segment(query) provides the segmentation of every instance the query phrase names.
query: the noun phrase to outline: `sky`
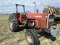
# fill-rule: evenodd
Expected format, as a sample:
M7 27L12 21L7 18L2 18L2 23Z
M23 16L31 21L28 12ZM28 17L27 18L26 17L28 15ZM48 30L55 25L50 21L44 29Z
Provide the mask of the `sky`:
M39 9L39 12L42 12L44 7L45 6L50 5L48 6L60 7L60 0L0 0L0 13L14 13L16 10L15 4L20 4L25 5L26 12L27 11L34 12L34 3L32 2L36 2L36 8ZM18 7L19 11L19 12L23 12L23 11L22 7Z

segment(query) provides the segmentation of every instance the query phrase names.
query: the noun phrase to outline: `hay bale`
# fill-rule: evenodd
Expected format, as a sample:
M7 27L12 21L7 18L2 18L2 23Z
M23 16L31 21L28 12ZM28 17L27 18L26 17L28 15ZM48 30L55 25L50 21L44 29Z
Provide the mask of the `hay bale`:
M56 8L51 6L45 6L43 10L43 13L52 14L60 14L60 8Z

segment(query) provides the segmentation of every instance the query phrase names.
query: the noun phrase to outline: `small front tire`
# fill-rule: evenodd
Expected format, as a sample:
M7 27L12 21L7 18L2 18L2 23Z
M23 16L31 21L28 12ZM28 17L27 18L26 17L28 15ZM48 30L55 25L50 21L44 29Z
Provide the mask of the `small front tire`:
M27 41L29 45L39 45L39 41L38 36L34 29L27 29L25 35L26 41Z

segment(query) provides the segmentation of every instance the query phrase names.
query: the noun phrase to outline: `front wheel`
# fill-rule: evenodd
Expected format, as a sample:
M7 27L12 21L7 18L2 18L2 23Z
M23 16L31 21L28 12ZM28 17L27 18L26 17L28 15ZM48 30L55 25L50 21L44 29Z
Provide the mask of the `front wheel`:
M38 36L34 29L27 29L25 35L26 41L27 41L29 45L39 45L39 41Z

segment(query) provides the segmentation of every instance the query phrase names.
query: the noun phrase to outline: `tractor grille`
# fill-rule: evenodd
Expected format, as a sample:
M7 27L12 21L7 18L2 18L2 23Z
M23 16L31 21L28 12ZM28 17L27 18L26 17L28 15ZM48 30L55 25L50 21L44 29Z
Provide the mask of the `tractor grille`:
M38 20L38 26L43 26L44 24L44 22L40 20L39 22Z

